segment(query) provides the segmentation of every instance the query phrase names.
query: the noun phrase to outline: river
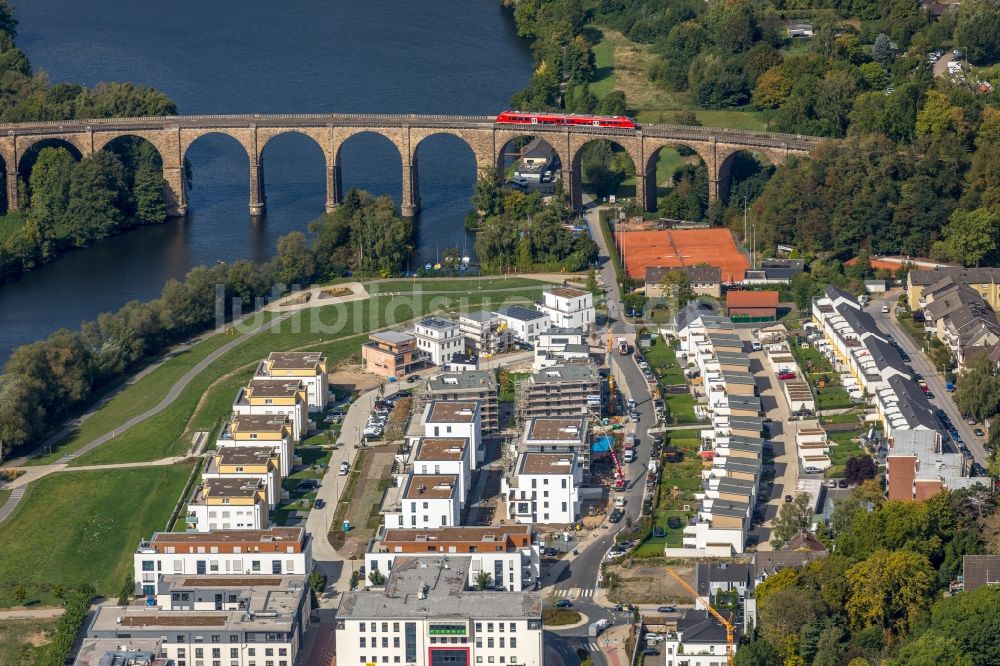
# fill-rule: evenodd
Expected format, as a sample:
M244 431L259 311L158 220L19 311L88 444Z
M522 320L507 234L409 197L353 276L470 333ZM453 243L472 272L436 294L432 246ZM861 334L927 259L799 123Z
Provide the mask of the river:
M526 84L532 69L531 53L496 0L296 0L290 3L259 0L177 0L167 3L134 3L117 0L15 0L20 27L18 44L53 82L136 81L165 91L185 114L246 113L318 113L329 112L491 114L503 109L512 94ZM301 135L287 134L273 140L264 152L267 202L266 215L250 220L247 157L235 140L211 135L198 140L188 152L194 175L187 218L134 231L76 251L0 287L0 364L17 345L37 340L62 327L73 328L132 299L156 298L167 279L182 277L191 266L248 258L262 261L272 255L277 238L293 230L305 231L309 221L324 212L324 164L321 150ZM472 252L472 237L463 227L476 173L473 153L454 137L434 136L420 147L420 189L422 210L418 217L414 269L451 245ZM346 142L341 153L343 185L391 195L399 201L402 163L394 147L381 137L365 134Z

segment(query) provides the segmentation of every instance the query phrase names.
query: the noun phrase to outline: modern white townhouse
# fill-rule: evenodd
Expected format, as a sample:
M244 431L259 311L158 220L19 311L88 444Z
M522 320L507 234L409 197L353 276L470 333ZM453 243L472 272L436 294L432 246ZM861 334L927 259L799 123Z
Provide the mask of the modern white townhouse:
M533 369L537 371L544 368L562 364L568 361L587 361L590 355L590 351L582 328L551 328L539 335L534 352Z
M538 310L520 305L503 306L494 313L512 334L517 341L526 344L534 345L539 334L551 328L551 321L546 314Z
M505 499L508 519L518 523L569 525L580 517L580 504L579 487L582 482L582 470L574 453L523 453L518 456L513 466L501 481L501 497Z
M457 477L458 491L461 505L464 505L470 489L471 475L471 446L469 438L449 437L421 437L417 441L409 461L413 473L417 475L453 475Z
M465 347L465 339L461 332L457 322L440 317L430 317L417 322L414 327L417 349L425 354L430 360L433 365L442 366L449 362L455 354L464 353Z
M262 380L278 380L299 379L307 389L307 403L309 411L320 411L325 409L329 400L328 370L326 357L320 352L304 352L283 351L279 352L271 352L266 359L262 360L255 371L253 379Z
M460 525L460 517L463 498L459 495L458 475L451 474L431 475L409 474L402 478L402 484L393 492L386 494L385 502L389 503L383 506L384 525L388 528L402 528L406 529L452 527Z
M552 287L543 292L543 302L539 305L539 309L546 314L554 327L567 329L579 328L586 332L594 326L596 319L593 294L584 290L568 287Z
M468 439L474 455L470 455L470 468L475 471L485 458L485 450L482 439L482 406L478 400L435 400L430 401L425 407L422 416L424 436L431 437L461 438Z
M291 378L278 380L251 380L246 387L240 388L233 405L233 412L238 415L277 416L283 415L288 417L292 425L292 437L295 442L300 442L309 429L307 394L307 389L300 379Z

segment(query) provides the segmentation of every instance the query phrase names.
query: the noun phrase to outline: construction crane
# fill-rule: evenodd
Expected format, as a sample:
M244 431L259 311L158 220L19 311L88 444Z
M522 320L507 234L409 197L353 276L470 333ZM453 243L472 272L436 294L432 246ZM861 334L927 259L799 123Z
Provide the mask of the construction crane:
M612 447L610 454L616 468L616 478L614 482L614 490L623 490L626 484L624 474L621 466L613 448Z
M726 619L717 611L712 606L709 600L701 596L684 580L672 569L668 568L667 573L673 578L698 601L700 601L707 609L720 623L726 629L726 641L727 645L726 649L728 666L734 666L734 654L735 628L731 621Z

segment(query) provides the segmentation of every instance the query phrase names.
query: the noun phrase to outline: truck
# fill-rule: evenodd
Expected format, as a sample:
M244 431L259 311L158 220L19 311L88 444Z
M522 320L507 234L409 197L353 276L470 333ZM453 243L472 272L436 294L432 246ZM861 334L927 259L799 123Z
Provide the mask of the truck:
M617 342L619 354L624 356L630 353L631 347L626 337L618 337Z
M624 462L629 463L633 462L636 458L635 443L634 436L631 435L626 437L623 447L624 447L623 460Z
M588 628L588 637L597 637L601 632L608 624L608 621L605 619L601 619L590 624Z

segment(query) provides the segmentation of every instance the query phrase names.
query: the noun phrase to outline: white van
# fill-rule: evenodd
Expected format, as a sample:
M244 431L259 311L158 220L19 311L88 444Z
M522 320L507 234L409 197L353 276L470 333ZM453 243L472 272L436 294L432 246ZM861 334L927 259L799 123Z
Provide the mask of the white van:
M868 294L864 294L860 295L858 300L861 307L865 307L869 302L869 298Z

